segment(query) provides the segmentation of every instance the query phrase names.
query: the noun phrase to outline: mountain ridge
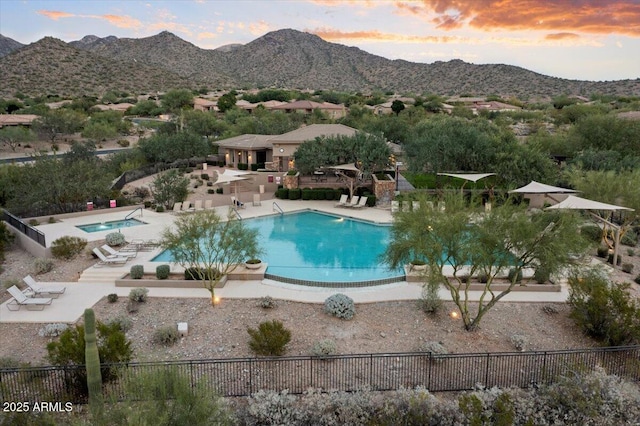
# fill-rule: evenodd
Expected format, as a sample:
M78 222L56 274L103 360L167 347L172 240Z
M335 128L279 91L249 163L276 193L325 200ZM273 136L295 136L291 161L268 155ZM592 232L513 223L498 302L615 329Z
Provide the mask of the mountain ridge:
M251 88L276 87L299 89L370 92L375 91L392 91L396 93L459 95L463 94L513 96L524 98L550 97L563 94L588 96L597 93L621 96L640 95L640 79L597 82L565 79L543 75L517 66L502 64L471 64L458 59L424 64L398 59L393 60L371 54L359 48L325 41L316 35L291 29L282 29L270 32L246 44L214 49L203 49L167 31L145 38L127 38L87 36L69 43L59 42L80 53L67 52L66 57L80 57L84 63L94 61L104 67L110 62L113 74L109 78L102 76L103 83L97 88L102 90L147 91L165 91L177 86L192 88ZM21 85L0 91L6 97L11 90L26 93L44 89L42 84L30 89L19 77L19 67L32 63L41 66L57 61L53 53L62 47L50 45L51 51L44 48L28 48L49 39L46 37L38 42L16 48L0 59L0 72L9 77L7 81ZM82 89L97 95L97 90L83 83L91 79L86 75L80 75L81 70L87 68L86 64L79 69L70 66L65 78L73 77L78 94ZM144 68L159 86L149 90L149 84L139 81L126 71L127 66L135 67L135 76ZM63 86L55 74L47 76L35 70L52 90Z

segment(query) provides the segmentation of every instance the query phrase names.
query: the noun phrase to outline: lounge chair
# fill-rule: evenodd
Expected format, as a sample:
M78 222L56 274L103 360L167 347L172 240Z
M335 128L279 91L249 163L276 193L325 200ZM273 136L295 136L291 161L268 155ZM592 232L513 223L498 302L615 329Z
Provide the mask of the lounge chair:
M207 210L212 208L213 206L213 200L209 199L208 199L204 201L204 209L206 209Z
M231 198L232 204L234 207L239 208L245 208L245 204L236 199L233 195Z
M203 210L202 204L203 202L203 200L199 199L197 200L195 200L194 209L196 211Z
M404 212L409 212L410 210L411 205L409 201L402 201L401 204L401 210Z
M446 210L446 205L444 201L440 201L439 203L438 201L438 211L443 212Z
M182 202L175 202L173 208L173 212L180 212L182 208Z
M400 208L400 204L399 201L395 200L391 201L391 211L392 213L396 213L399 212Z
M412 211L419 211L420 209L420 201L412 201Z
M101 245L101 249L108 253L106 257L125 257L132 258L137 256L137 254L138 250L128 250L121 252L114 249L108 245Z
M353 198L352 196L351 202L346 205L348 207L354 207L358 205L360 197L358 196L354 196Z
M31 290L32 294L37 297L42 294L48 294L52 298L56 298L62 294L66 291L66 287L59 287L61 286L53 287L43 287L38 284L32 276L28 275L23 278L23 282L27 285L28 289Z
M129 257L108 257L103 254L98 248L93 248L93 252L100 260L96 266L100 266L107 265L111 266L114 265L122 265L126 263L129 259Z
M347 194L343 194L342 196L341 194L340 200L334 205L337 207L342 207L347 205L348 203L348 196Z
M432 201L427 201L426 204L427 209L432 210L434 210L434 202Z
M191 207L191 203L190 201L186 201L182 203L182 207L181 212L191 211L194 209Z
M47 305L51 305L53 298L34 298L28 297L15 285L7 289L12 298L7 304L7 308L12 311L16 311L20 309L21 306L26 306L29 310L31 306L35 308L30 310L42 310Z
M368 200L368 197L366 196L362 196L359 201L357 205L353 205L352 207L357 208L362 208L366 207L366 204Z

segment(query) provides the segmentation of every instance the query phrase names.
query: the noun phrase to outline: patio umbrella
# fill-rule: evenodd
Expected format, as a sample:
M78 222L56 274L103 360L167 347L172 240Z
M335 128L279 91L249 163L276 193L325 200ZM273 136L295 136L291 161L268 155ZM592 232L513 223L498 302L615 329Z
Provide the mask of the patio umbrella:
M495 175L495 173L463 173L459 174L451 173L438 173L438 175L447 176L462 179L468 181L474 182L474 183L481 179L485 178L489 176Z
M565 200L547 208L547 210L559 210L564 209L579 210L614 211L621 211L619 210L633 211L633 209L627 207L614 205L595 201L579 197L570 194ZM609 221L594 213L590 212L592 216L610 226L616 230L614 246L613 265L615 267L618 255L618 249L621 237L621 227Z
M530 183L520 188L513 190L509 191L509 193L537 194L558 193L577 193L578 191L570 189L548 185L534 181L531 181Z
M233 183L234 188L234 192L236 200L240 201L238 194L238 189L237 185L238 181L245 181L251 177L244 175L236 175L232 173L227 174L225 169L225 173L218 174L217 179L213 184L229 184Z

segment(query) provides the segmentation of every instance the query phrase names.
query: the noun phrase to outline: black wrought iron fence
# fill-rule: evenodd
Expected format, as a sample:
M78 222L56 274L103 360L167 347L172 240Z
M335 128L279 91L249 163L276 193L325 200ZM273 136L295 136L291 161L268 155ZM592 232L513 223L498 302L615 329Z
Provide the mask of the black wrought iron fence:
M3 210L3 220L11 226L38 243L42 246L46 248L46 243L45 234L39 230L22 221L21 219L7 211L8 210Z
M608 373L640 382L640 346L619 347L537 352L435 355L423 353L399 353L340 355L323 357L307 356L259 358L193 360L110 365L119 369L118 379L105 385L105 391L114 398L136 397L134 384L144 375L173 371L190 379L192 386L204 386L226 397L247 396L261 390L288 391L293 394L300 394L311 388L327 391L354 391L366 388L375 391L386 391L423 386L432 392L471 390L480 385L487 387L528 387L556 382L559 377L574 373L582 373L601 367ZM76 370L84 370L83 366L50 367L41 367L0 369L0 401L27 401L52 400L79 403L86 402L74 379Z

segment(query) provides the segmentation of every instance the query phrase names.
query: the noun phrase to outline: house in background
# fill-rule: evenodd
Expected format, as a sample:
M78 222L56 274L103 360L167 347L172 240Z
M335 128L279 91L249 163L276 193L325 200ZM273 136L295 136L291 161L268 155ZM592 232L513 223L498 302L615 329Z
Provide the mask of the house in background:
M31 126L32 122L40 116L32 114L0 114L0 128L7 126Z
M101 111L117 111L125 113L124 112L128 109L134 106L133 104L129 103L119 103L115 104L98 104L93 107L96 108L100 110Z
M264 164L272 162L272 145L270 140L274 135L265 135L246 134L222 140L216 142L219 148L218 153L224 156L225 164L232 165L237 168L239 164L245 164L249 165L254 164L263 165L259 168L265 168Z
M337 119L346 116L347 110L345 106L326 102L319 103L307 100L299 100L268 108L274 111L283 111L288 113L297 112L304 114L310 114L315 110L319 110L327 114L332 119Z
M196 97L195 99L194 97L194 110L201 111L217 111L217 102L202 98L200 98Z

